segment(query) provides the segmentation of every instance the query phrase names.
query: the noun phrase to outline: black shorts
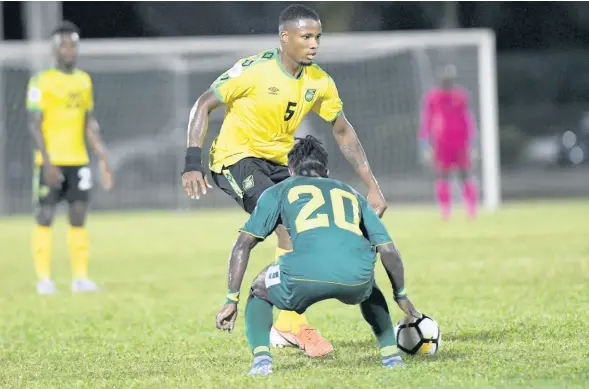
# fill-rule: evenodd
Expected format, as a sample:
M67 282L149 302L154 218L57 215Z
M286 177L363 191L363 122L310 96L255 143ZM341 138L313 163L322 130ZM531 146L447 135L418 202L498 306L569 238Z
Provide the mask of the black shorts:
M268 188L287 179L290 175L287 167L262 159L249 157L245 158L230 166L223 168L222 174L211 172L213 180L218 187L233 198L247 212L251 214L255 208L258 200L262 193Z
M62 172L64 179L59 188L51 188L44 181L41 167L35 167L33 187L34 200L40 204L45 204L54 205L65 199L69 203L80 201L81 202L88 202L90 198L90 193L92 186L92 172L90 166L85 165L79 166L57 166Z

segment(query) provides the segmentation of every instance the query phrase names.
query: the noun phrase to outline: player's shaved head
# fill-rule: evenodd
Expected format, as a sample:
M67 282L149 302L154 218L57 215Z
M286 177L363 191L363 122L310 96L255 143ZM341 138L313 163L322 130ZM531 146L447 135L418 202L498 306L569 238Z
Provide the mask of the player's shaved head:
M54 40L60 38L65 35L71 35L76 41L79 40L80 31L78 27L73 23L69 21L64 21L54 29L52 33L52 37Z
M77 54L77 49L80 36L79 28L73 23L69 21L64 21L54 29L52 33L52 41L57 62L59 67L63 70L70 70L74 67Z
M304 5L296 4L288 7L284 9L280 15L279 20L279 30L282 31L288 26L286 25L293 26L299 25L301 21L309 20L317 22L321 22L319 16L314 10Z
M296 138L297 143L295 145L288 154L289 168L291 175L314 176L327 177L329 172L327 168L328 162L328 156L327 152L323 147L321 142L316 138L308 134L305 138Z

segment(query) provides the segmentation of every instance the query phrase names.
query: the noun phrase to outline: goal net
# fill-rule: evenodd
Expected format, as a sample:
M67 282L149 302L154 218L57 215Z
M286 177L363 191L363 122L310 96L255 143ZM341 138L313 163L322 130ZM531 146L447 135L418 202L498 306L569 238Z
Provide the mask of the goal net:
M417 139L422 94L435 84L435 69L449 61L457 66L459 84L468 89L479 135L481 158L475 169L481 185L483 204L491 211L500 205L494 35L487 30L462 30L408 33L359 33L325 36L317 62L334 78L343 101L346 115L357 131L378 180L389 203L417 202L433 203L433 173L420 163ZM109 149L116 176L116 187L108 194L101 190L96 179L93 197L93 208L105 209L219 207L231 204L230 198L217 190L195 203L185 199L181 182L188 116L192 104L218 75L230 67L237 59L277 46L276 36L256 36L158 39L83 40L80 49L79 66L91 75L94 83L95 111ZM27 131L25 97L28 78L37 69L52 66L49 42L5 43L0 46L0 146L0 197L3 214L31 211L32 161L33 142ZM328 124L311 114L298 129L298 136L310 133L323 140L330 154L330 168L333 177L342 179L365 193L365 188L339 150ZM205 145L206 152L219 130L223 116L223 108L212 113Z

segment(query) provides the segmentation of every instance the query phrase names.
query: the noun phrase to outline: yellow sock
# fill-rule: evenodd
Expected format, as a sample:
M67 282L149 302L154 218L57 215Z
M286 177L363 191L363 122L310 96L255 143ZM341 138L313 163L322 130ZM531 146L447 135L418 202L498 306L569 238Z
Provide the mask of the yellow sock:
M38 277L41 280L50 278L51 258L52 236L51 227L43 226L36 224L33 231L32 250L35 265L35 269Z
M308 324L305 315L300 315L296 312L286 311L279 310L279 314L274 326L277 330L286 332L287 331L291 331L296 334L298 333L302 325ZM279 258L284 254L292 250L287 250L277 247L275 253L275 263L278 263Z
M296 312L279 310L279 314L274 326L278 330L284 332L290 331L296 335L300 330L301 326L308 324L307 320L304 314L300 315Z
M78 227L70 226L68 232L68 243L69 253L72 265L73 274L73 278L77 280L82 279L86 279L88 276L88 256L89 258L88 249L89 246L88 241L88 234L85 227Z

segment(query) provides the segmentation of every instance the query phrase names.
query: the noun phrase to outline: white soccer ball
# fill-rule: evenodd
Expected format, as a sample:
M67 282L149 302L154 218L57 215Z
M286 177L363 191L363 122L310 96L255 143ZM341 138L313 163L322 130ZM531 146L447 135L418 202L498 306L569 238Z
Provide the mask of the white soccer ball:
M413 354L432 355L436 354L440 347L442 340L441 332L439 326L435 320L424 314L422 318L408 324L407 325L404 317L400 320L394 330L395 335L398 347L401 352L408 354Z

